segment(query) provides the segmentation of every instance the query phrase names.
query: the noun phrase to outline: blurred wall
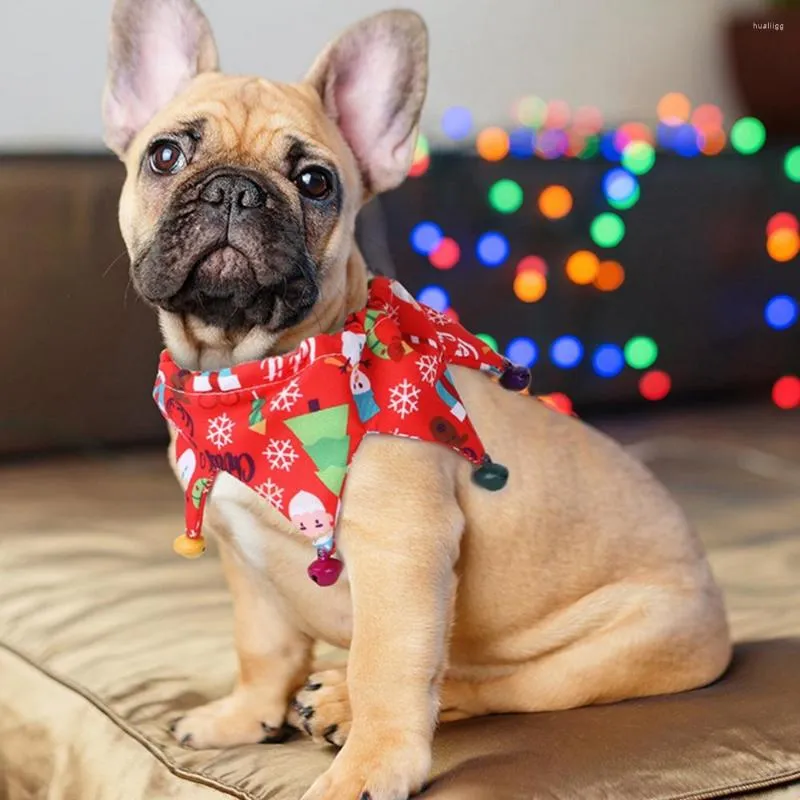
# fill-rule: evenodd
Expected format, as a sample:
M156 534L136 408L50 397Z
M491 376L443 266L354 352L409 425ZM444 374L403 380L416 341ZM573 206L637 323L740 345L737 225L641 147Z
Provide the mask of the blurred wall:
M731 14L761 7L761 0L298 0L292 3L269 0L201 0L214 27L227 71L257 73L285 81L298 79L327 40L348 23L388 6L405 5L423 12L432 32L432 78L424 128L434 135L443 109L459 103L471 107L479 124L506 123L512 101L525 94L598 106L610 123L652 118L658 97L670 90L684 91L694 103L715 102L729 115L737 110L727 81L722 38L723 21ZM0 0L0 150L94 150L101 145L99 102L103 80L109 0Z

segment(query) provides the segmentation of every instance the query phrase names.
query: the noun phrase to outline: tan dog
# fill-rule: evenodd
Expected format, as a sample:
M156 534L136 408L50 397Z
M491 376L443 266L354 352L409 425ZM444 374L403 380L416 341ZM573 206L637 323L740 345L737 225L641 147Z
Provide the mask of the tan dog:
M698 540L671 499L647 471L605 436L526 397L507 393L477 373L456 371L456 382L487 449L511 469L507 489L493 494L473 486L468 463L443 447L390 437L367 437L352 464L337 538L347 571L336 587L321 590L304 577L309 551L305 539L255 494L227 474L218 479L211 506L223 564L234 599L240 676L231 696L191 712L176 724L177 739L198 749L277 739L295 693L293 719L314 737L344 745L331 767L308 791L304 800L396 800L420 790L430 771L432 734L438 721L491 713L551 710L699 687L719 677L729 662L730 646L723 606ZM355 25L323 52L302 84L290 85L220 74L208 22L191 0L118 0L114 13L105 117L108 144L125 160L128 175L121 199L120 220L138 292L158 308L165 341L177 362L189 369L214 369L292 349L306 336L333 329L365 301L367 270L352 237L357 210L370 196L400 184L409 167L426 86L427 37L423 22L411 12L387 12ZM308 676L315 639L350 649L347 671Z

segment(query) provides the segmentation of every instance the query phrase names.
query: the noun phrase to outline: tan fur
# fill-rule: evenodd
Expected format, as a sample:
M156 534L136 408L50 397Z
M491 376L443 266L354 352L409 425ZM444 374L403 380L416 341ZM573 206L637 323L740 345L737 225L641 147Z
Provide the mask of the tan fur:
M373 800L395 800L417 791L429 775L431 737L438 718L451 719L494 712L551 710L694 688L716 679L729 663L730 645L722 602L697 539L678 508L648 472L611 441L579 421L554 413L530 398L507 393L481 375L457 369L455 381L488 451L511 470L509 486L496 494L473 486L468 463L441 446L385 437L367 437L352 462L337 536L346 569L338 584L324 590L301 578L309 559L308 542L251 490L224 474L214 489L208 523L218 534L224 569L234 597L240 676L232 696L190 713L177 724L176 736L196 748L258 741L283 724L290 701L308 673L314 639L349 648L347 672L324 672L299 693L291 718L315 737L345 744L332 766L305 795L305 800L357 800L367 790ZM146 244L169 197L138 181L138 164L148 140L182 120L206 116L213 157L220 163L245 166L276 165L284 135L300 136L335 162L345 178L347 203L321 257L325 275L320 305L299 327L276 336L257 329L233 336L195 320L160 312L162 331L174 358L186 368L213 369L291 349L302 338L334 327L365 301L366 268L352 236L356 212L365 195L354 157L312 87L212 74L201 75L138 134L127 154L128 178L121 200L120 222L132 253Z

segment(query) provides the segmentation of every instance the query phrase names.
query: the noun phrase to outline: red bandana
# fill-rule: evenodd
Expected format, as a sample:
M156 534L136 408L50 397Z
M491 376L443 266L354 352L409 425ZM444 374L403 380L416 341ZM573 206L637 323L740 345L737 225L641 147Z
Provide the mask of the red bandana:
M529 372L512 365L446 315L419 304L399 283L386 278L371 279L367 307L349 316L341 332L311 337L291 353L214 372L193 372L179 368L165 350L162 354L153 395L163 415L177 429L176 454L179 477L185 488L186 533L175 541L176 551L190 557L203 553L202 520L207 497L219 472L227 472L249 486L312 540L319 558L308 568L311 578L323 586L335 582L342 567L335 553L334 533L349 464L365 434L378 433L424 440L448 446L476 465L475 481L487 489L499 489L506 483L507 469L490 461L459 397L448 370L449 365L467 366L500 377L504 387L519 390L528 386Z

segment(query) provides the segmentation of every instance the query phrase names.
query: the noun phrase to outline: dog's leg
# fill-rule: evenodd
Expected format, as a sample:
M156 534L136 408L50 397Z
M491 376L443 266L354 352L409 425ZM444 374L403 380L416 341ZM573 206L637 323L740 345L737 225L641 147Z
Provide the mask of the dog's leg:
M312 785L303 800L402 800L420 790L430 771L431 741L438 711L438 691L446 660L446 649L456 581L454 572L464 520L453 494L452 477L445 475L439 459L421 447L422 457L409 462L408 448L381 446L382 460L371 459L368 470L353 472L338 538L350 578L354 618L352 640L347 670L348 693L352 709L352 723L347 740L330 769ZM348 509L358 509L358 517L348 516Z
M229 696L193 710L173 724L173 733L182 744L196 748L228 747L238 744L281 741L286 735L284 721L289 698L303 682L311 660L311 639L299 631L287 620L279 603L262 576L242 561L233 547L224 537L218 537L223 568L233 596L236 646L239 663L239 674L236 686Z

